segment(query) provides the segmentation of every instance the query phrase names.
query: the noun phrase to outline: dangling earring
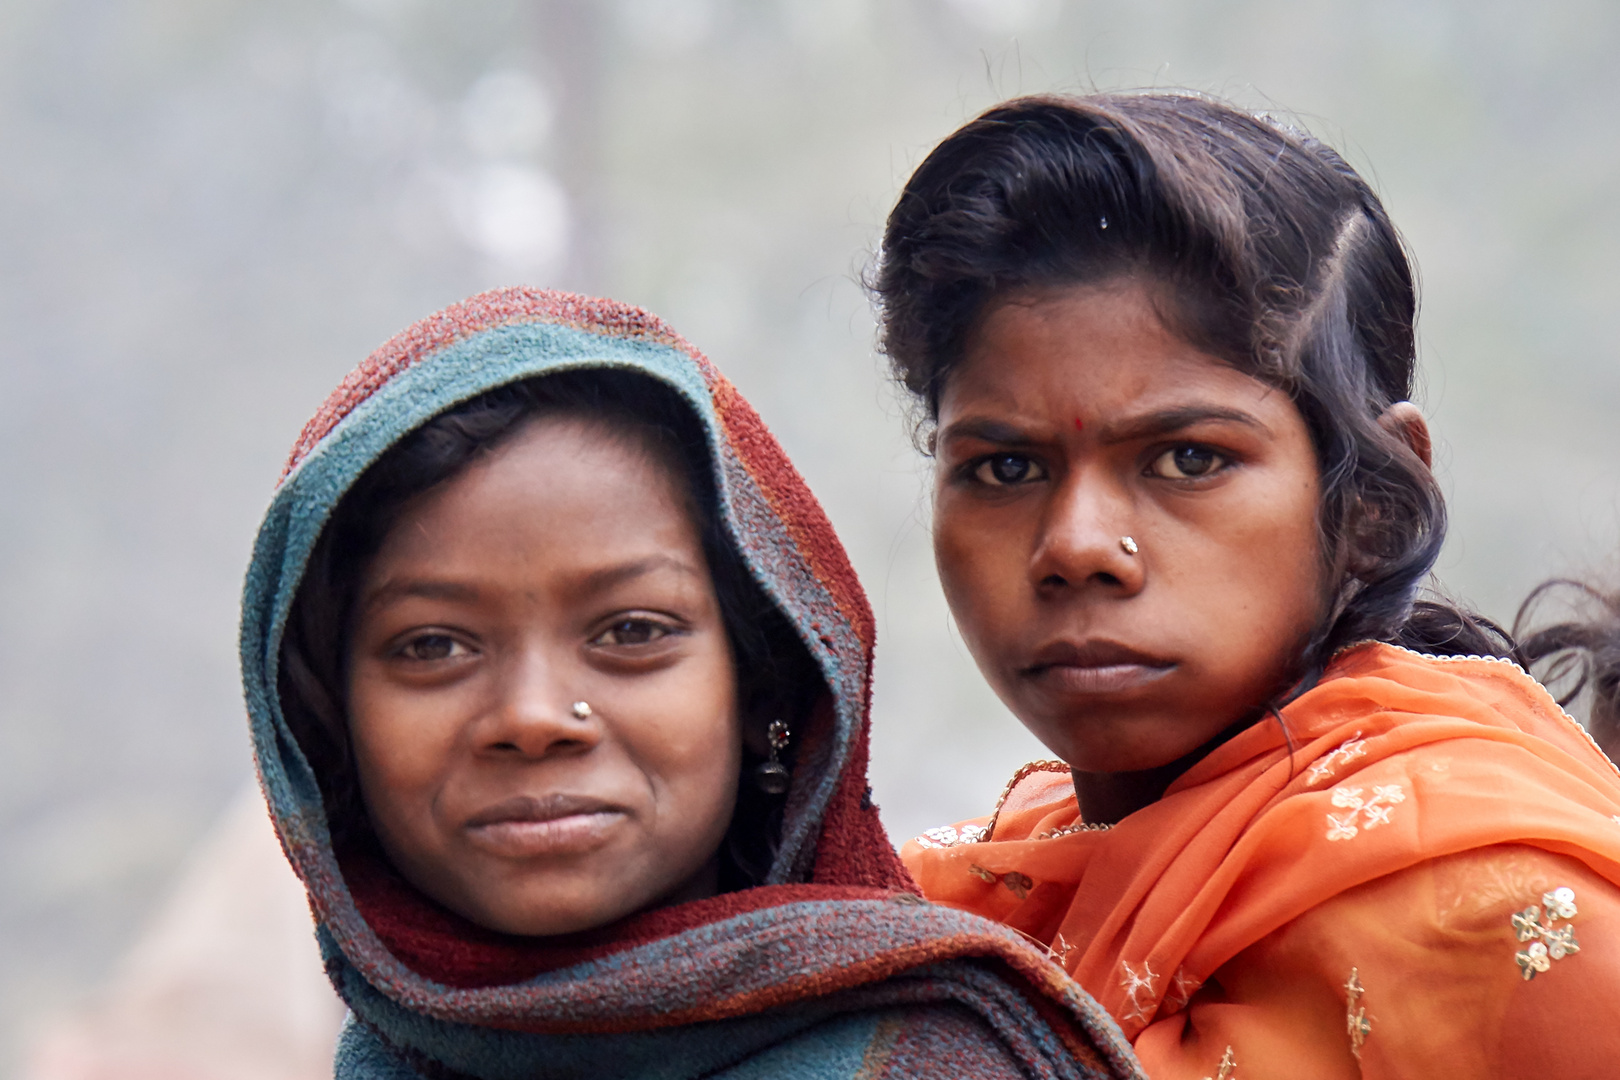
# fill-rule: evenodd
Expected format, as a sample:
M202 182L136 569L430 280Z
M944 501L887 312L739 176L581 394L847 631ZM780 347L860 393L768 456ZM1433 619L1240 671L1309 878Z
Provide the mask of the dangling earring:
M754 784L765 794L780 795L786 792L790 785L790 772L779 760L779 752L786 748L791 738L791 733L783 720L777 719L770 724L767 730L767 741L769 749L769 760L757 766L754 772Z

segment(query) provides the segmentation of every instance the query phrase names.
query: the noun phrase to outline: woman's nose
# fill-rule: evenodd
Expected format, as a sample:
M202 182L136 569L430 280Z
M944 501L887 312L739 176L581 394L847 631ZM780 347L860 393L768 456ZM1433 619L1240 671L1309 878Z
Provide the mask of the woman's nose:
M1075 471L1054 487L1037 535L1030 566L1030 580L1039 594L1054 597L1088 589L1098 589L1122 596L1136 595L1145 584L1145 548L1135 536L1135 509L1128 493L1102 479Z
M497 697L478 733L479 749L492 754L540 758L561 753L582 753L597 745L603 737L603 718L582 697L578 681L567 678L568 665L551 662L538 648L524 653L504 665L497 683Z

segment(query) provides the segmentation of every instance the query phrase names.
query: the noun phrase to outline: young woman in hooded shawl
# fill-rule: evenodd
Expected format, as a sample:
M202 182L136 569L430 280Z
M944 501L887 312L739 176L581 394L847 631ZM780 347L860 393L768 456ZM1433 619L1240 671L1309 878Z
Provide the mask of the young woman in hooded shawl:
M336 1053L339 1077L463 1076L502 1080L541 1077L1138 1077L1118 1030L1040 949L995 923L921 902L883 832L865 780L872 621L864 596L823 513L753 410L702 356L652 316L611 302L520 289L484 294L424 320L381 348L345 379L300 436L259 534L243 600L242 665L260 776L286 855L307 887L329 976L353 1012Z
M1048 944L1118 1020L1154 1079L1609 1077L1620 1068L1620 772L1521 666L1507 636L1458 608L1417 598L1444 540L1445 516L1424 420L1413 404L1416 297L1412 271L1390 219L1367 184L1329 147L1269 121L1194 95L1147 94L1017 100L992 109L945 140L913 174L889 219L878 281L887 350L934 425L936 554L946 593L964 640L1000 697L1059 759L1020 770L994 814L919 838L903 854L927 897L1000 920Z

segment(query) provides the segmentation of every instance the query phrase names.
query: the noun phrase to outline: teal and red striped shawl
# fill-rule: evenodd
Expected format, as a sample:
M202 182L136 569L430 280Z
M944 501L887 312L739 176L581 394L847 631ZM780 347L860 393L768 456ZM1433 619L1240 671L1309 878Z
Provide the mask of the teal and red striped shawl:
M705 357L653 316L625 305L555 292L511 288L480 295L427 318L378 349L345 379L299 436L258 536L244 592L240 658L259 776L285 853L308 890L328 973L354 1014L338 1049L341 1076L525 1078L865 1077L1140 1077L1131 1051L1110 1018L1039 949L1000 925L918 900L870 802L865 774L874 621L862 590L826 516L759 417ZM709 442L722 516L747 565L797 630L831 688L800 745L777 856L764 886L641 914L566 942L508 937L480 929L429 902L385 867L337 856L312 768L284 719L276 689L282 632L307 559L331 511L365 469L402 436L452 405L512 381L580 367L632 369L674 387L701 420Z

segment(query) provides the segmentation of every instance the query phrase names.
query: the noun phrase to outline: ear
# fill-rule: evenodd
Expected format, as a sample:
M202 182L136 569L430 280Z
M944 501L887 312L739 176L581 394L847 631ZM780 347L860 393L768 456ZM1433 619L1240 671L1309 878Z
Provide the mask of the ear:
M1383 412L1378 421L1384 430L1407 445L1426 467L1432 469L1432 441L1428 426L1418 407L1409 401L1397 401Z

